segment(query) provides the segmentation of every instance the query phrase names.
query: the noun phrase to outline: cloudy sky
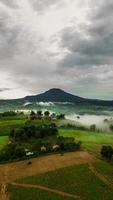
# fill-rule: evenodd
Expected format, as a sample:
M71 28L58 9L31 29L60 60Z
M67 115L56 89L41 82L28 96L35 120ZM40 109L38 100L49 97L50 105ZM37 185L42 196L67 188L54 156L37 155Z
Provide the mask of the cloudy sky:
M63 89L77 95L90 98L113 99L113 0L53 0L0 0L0 98L16 98L32 94L36 94L54 87Z

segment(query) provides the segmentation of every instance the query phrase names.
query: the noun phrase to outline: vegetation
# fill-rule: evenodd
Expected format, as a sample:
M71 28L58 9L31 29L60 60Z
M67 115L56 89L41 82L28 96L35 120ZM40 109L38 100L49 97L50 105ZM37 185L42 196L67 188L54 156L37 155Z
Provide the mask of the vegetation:
M41 185L45 186L62 191L63 191L74 194L79 195L85 200L98 200L96 199L103 200L112 200L113 194L113 189L110 189L110 187L93 174L90 170L88 165L87 164L85 165L73 166L65 168L39 175L30 177L22 178L24 179L19 180L19 182L28 184Z
M102 133L98 132L86 131L71 129L60 129L59 132L60 135L66 137L73 137L77 139L75 140L82 141L82 146L88 150L96 154L100 155L101 148L103 144L108 145L113 145L113 136L112 134Z
M102 174L110 180L113 180L113 165L111 163L107 162L96 162L98 163L94 163L94 166L98 172Z
M52 192L46 192L38 189L24 188L15 186L9 185L8 191L9 191L11 195L10 200L25 200L27 196L27 200L73 200L73 198L59 196L59 195L51 193Z
M113 153L113 149L110 145L108 146L104 146L106 145L102 146L101 153L102 157L109 161L112 159Z
M0 136L0 151L8 142L8 136Z
M45 112L43 117L41 118L35 119L35 118L37 114L36 114L32 111L30 115L31 120L26 121L26 123L17 128L11 130L9 136L9 143L1 150L0 155L0 162L11 160L10 161L17 159L24 159L29 156L35 156L47 153L51 153L65 151L76 151L80 149L81 147L81 142L77 141L75 141L75 138L71 137L67 137L59 136L58 133L58 129L56 125L51 118L47 118L49 117L49 112ZM42 116L41 112L39 113L38 111L38 115Z
M46 110L43 114L40 110L36 112L32 111L29 116L23 114L23 113L19 114L11 112L6 112L4 116L0 116L0 162L8 161L12 161L21 159L25 159L29 157L28 155L33 156L37 156L59 152L61 155L65 152L72 151L78 151L81 147L81 141L82 143L82 147L100 156L100 151L103 158L108 161L112 159L113 151L113 135L96 131L96 125L92 124L89 128L82 126L78 124L75 125L68 122L65 118L65 114L52 114L47 111ZM95 175L91 171L88 164L82 164L77 166L73 166L65 168L39 175L24 178L17 181L19 182L45 186L62 191L70 193L81 196L81 199L88 200L113 200L113 189L106 184ZM31 189L25 188L9 185L9 189L8 189L11 194L11 200L22 200L26 198L26 195L28 200L36 199L49 200L65 200L63 199L71 200L71 198L65 197L60 196L49 192L45 192L38 189ZM93 164L96 170L103 175L109 179L113 181L113 173L112 162L109 163L101 161ZM28 161L28 165L33 165L32 160ZM66 122L63 124L62 122Z

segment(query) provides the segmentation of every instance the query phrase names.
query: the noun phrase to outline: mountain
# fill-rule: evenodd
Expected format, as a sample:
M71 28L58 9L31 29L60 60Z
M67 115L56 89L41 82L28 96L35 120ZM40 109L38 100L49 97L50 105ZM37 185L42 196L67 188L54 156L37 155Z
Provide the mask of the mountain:
M68 108L74 110L78 105L79 109L83 107L89 109L87 108L92 107L94 111L94 109L100 109L97 107L109 107L111 111L111 107L113 107L113 101L100 100L94 99L89 99L80 97L66 92L62 90L57 88L53 88L43 93L36 95L31 96L27 96L23 98L18 99L6 100L0 100L0 112L2 112L5 110L9 110L22 109L26 107L26 108L31 109L39 109L37 108L44 105L48 106L48 104L51 109L52 107L52 105L55 105L61 109L61 105L64 105L65 109ZM54 104L50 103L53 102L53 103Z
M113 106L113 101L104 100L90 99L84 98L74 95L73 95L62 90L57 88L52 88L54 89L51 89L43 93L37 95L31 96L27 96L24 98L22 100L30 102L41 102L39 101L48 102L69 102L75 104L84 104L88 105L105 106Z
M51 89L41 94L33 96L28 96L24 98L24 100L31 101L36 101L40 102L38 101L51 102L69 102L74 103L83 101L83 98L70 94L60 89L54 88L52 89Z

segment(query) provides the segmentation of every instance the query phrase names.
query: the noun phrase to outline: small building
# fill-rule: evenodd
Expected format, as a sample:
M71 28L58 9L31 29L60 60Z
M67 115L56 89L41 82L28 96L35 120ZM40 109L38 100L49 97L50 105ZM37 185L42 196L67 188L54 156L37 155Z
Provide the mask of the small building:
M41 147L41 152L46 152L47 150L48 149L44 146Z
M28 149L25 149L26 156L30 156L34 155L34 152L32 152Z
M53 145L52 147L53 151L58 151L60 148L60 146L56 144L57 145Z

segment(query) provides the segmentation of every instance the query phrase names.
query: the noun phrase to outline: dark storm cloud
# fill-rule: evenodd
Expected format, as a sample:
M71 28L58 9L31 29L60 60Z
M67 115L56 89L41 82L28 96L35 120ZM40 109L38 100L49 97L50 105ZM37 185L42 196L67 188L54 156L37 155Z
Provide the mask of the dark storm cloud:
M89 9L88 20L86 24L81 24L78 26L74 24L73 26L63 29L61 33L61 40L60 44L62 48L68 51L67 55L64 58L59 64L60 67L75 67L79 65L81 66L90 65L106 65L113 64L113 57L112 59L113 51L113 14L112 10L113 6L113 2L103 1L103 0L98 2L98 4L96 0L95 1L91 1L89 5Z
M7 91L13 89L11 88L0 88L0 92L2 92Z

